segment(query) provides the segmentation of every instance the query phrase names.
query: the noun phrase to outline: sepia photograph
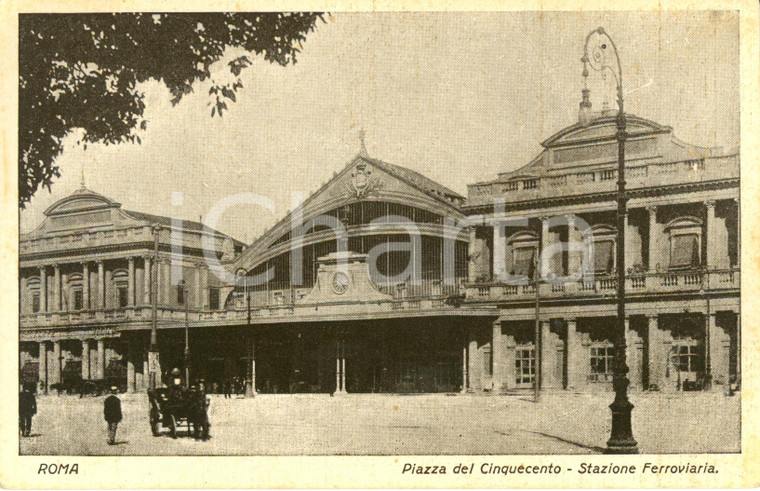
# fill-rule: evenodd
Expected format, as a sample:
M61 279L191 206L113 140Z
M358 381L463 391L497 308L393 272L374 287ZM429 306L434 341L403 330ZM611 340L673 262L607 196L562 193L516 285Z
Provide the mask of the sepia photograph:
M400 476L436 472L415 456L554 456L739 454L742 450L741 179L747 172L740 155L742 102L739 10L479 11L22 12L18 14L18 191L17 320L18 456L46 456L46 472L58 473L75 461L48 457L140 456L406 456L394 465ZM524 460L476 461L470 474L522 474ZM717 463L695 457L685 470L659 469L659 473L717 474ZM529 468L536 475L571 470L545 462ZM599 466L577 461L573 473L608 473Z

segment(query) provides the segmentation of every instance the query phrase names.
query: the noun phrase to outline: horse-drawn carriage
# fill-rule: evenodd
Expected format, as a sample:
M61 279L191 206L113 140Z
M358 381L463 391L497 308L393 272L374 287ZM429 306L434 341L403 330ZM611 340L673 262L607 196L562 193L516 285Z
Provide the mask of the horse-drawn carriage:
M155 388L147 392L150 404L150 420L151 430L154 436L160 436L162 427L169 428L169 435L176 439L177 433L177 427L183 424L187 425L188 434L194 434L196 439L201 438L205 440L209 437L209 430L208 409L210 402L203 391L192 388L188 389L178 386Z

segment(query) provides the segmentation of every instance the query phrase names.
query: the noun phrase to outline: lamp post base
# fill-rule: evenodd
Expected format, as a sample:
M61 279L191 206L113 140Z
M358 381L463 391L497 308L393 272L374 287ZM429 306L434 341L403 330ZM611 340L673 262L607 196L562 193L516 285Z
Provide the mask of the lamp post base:
M161 375L160 362L159 351L152 349L148 351L148 363L149 381L149 385L150 389L154 389L161 384Z
M638 454L639 452L637 443L633 437L631 425L631 413L634 406L628 400L623 401L615 401L609 406L612 413L612 425L611 438L607 441L607 445L604 454Z

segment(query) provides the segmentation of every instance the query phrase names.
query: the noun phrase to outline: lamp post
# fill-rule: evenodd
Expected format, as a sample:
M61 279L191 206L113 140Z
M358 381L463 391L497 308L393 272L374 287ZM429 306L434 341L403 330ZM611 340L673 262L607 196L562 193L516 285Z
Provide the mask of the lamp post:
M185 308L185 334L184 357L183 361L185 376L185 387L189 389L190 383L190 359L189 336L189 313L188 290L186 282L184 280L180 280L179 286L183 292L183 297L182 297Z
M600 72L604 80L608 72L614 77L617 91L618 107L616 140L618 144L617 197L617 236L616 259L617 315L613 342L614 346L613 386L616 398L610 406L612 418L611 435L607 443L606 453L615 454L631 454L638 453L638 446L632 435L631 414L633 407L628 398L627 390L630 382L627 376L629 369L626 363L625 282L625 228L627 212L626 205L627 200L625 186L625 157L626 121L622 83L622 70L616 46L611 38L601 26L587 34L582 60L584 80L588 75L588 67Z
M151 272L153 279L151 286L152 320L151 324L150 345L148 353L149 381L149 386L151 390L156 389L160 375L160 363L158 346L157 341L157 313L158 291L158 257L160 224L153 225L154 251Z

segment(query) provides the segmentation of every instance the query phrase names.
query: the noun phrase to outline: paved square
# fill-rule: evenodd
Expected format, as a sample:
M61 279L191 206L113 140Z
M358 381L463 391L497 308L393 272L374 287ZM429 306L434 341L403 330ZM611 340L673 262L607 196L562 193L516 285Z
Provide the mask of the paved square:
M107 446L102 397L44 396L38 398L39 411L33 422L32 437L20 440L20 454L67 455L308 455L499 454L584 454L601 452L609 435L611 393L589 394L554 393L542 395L541 403L534 404L529 396L421 395L351 395L340 397L321 395L264 395L251 399L227 399L211 395L211 440L204 442L181 436L176 441L167 436L153 437L149 427L147 394L122 395L124 419L119 426L116 446ZM656 393L632 395L634 433L642 453L683 453L738 452L740 448L740 396L728 397L721 394L701 393L669 395Z

